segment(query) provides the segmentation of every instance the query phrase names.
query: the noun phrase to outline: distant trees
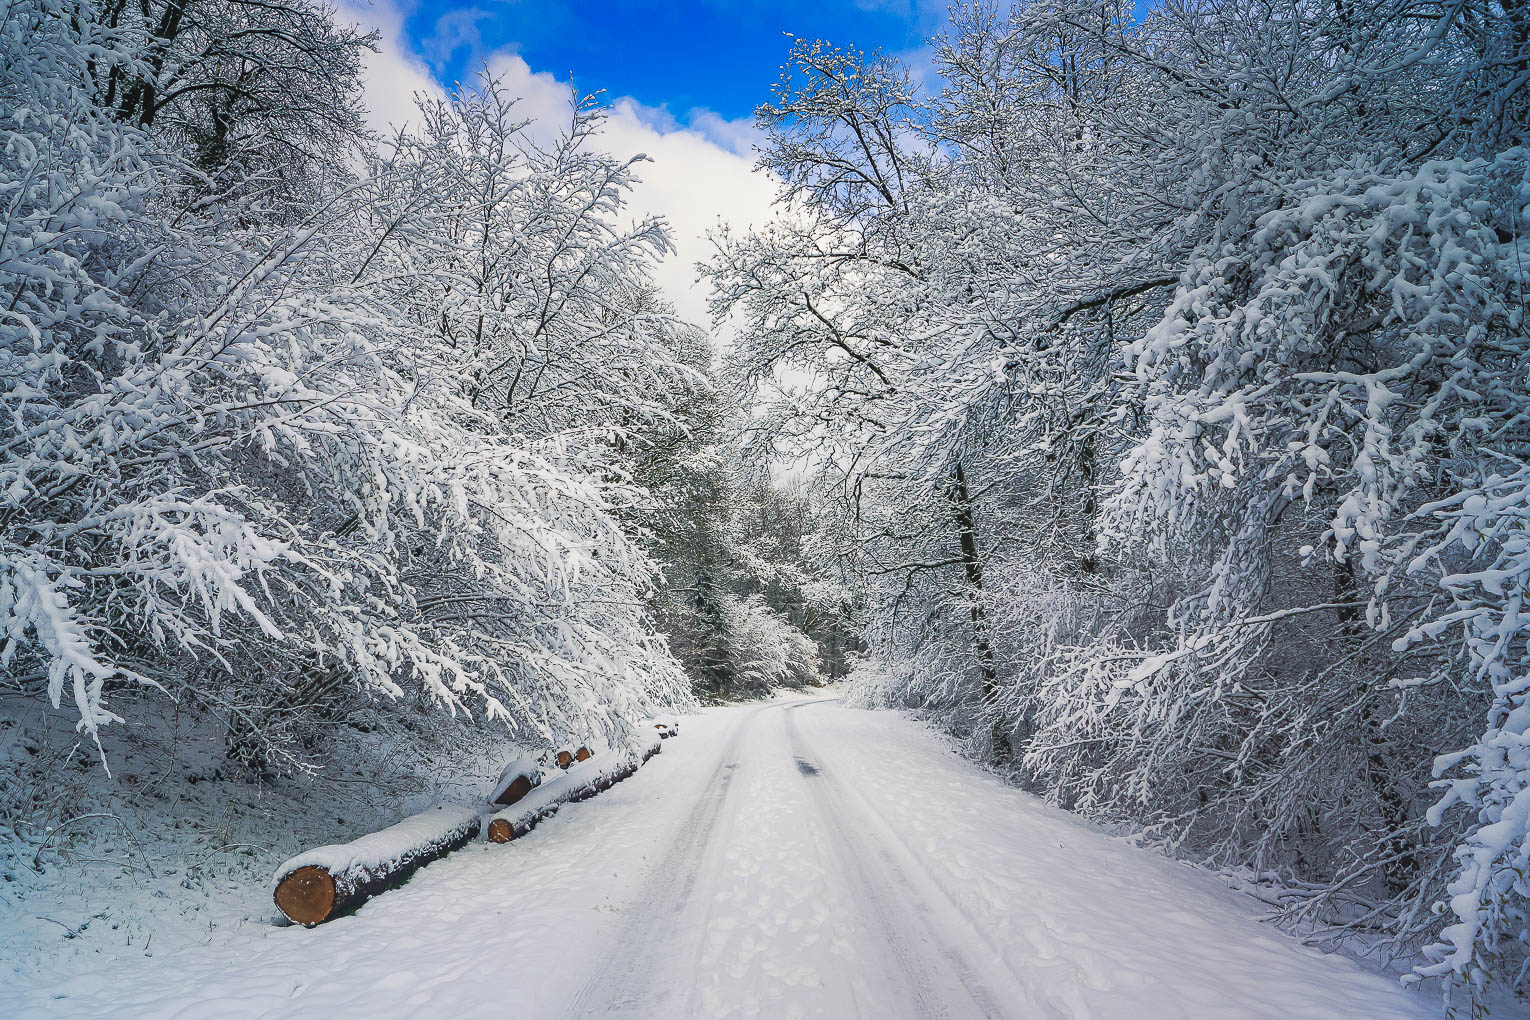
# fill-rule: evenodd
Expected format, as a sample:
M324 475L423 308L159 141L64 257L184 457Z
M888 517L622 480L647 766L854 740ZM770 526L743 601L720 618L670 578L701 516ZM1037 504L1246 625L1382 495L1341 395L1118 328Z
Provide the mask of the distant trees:
M843 589L818 577L817 566L823 558L813 546L818 525L806 497L770 480L768 472L743 463L737 435L740 422L732 392L720 382L691 392L675 406L675 419L637 438L633 445L634 480L646 490L652 503L643 516L652 553L664 565L653 603L661 626L700 696L721 699L756 696L776 686L811 686L843 675L849 622ZM716 367L704 362L708 380L716 375Z
M961 6L935 48L941 91L923 96L890 58L799 40L761 124L770 134L761 162L780 175L788 205L777 223L747 236L722 236L709 268L723 309L746 323L731 366L751 386L762 447L818 457L821 507L872 652L857 691L864 700L933 706L1000 764L1072 808L1142 824L1171 846L1278 877L1291 915L1336 936L1362 932L1391 952L1422 952L1419 975L1516 982L1525 958L1530 761L1523 753L1530 675L1525 510L1530 494L1530 357L1523 326L1530 42L1515 7L1161 3L1136 22L1131 5L1061 2Z

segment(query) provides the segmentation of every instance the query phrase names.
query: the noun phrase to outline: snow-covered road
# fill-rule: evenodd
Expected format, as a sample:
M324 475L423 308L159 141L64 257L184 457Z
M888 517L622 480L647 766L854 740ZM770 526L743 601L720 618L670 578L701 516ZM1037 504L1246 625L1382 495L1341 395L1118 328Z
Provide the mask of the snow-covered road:
M954 755L928 730L895 714L849 711L830 699L808 699L717 710L692 719L649 766L596 800L567 809L509 846L474 845L424 869L404 887L317 929L274 928L173 955L110 961L66 980L61 972L0 990L0 1016L275 1016L364 1017L490 1015L517 1017L1196 1017L1365 1018L1438 1016L1434 1003L1344 959L1311 951L1253 919L1252 905L1207 874L1113 840L983 774Z

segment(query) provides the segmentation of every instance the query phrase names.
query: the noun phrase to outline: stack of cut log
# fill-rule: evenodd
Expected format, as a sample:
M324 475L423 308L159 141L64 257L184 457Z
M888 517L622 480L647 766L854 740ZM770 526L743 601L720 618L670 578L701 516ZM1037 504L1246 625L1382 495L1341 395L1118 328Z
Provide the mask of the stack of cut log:
M650 726L658 732L661 738L668 738L679 734L680 726L678 717L671 714L656 716L648 721L646 725Z
M385 890L400 884L420 867L447 854L485 833L492 842L504 843L525 835L541 820L556 812L562 804L588 799L629 776L661 750L661 733L651 729L635 749L597 759L587 744L559 750L553 760L563 772L545 782L538 759L524 756L505 766L489 794L488 813L479 808L443 805L412 816L393 826L350 842L317 848L286 861L275 873L274 902L291 921L310 927L339 916Z
M631 775L662 748L659 738L651 737L649 742L635 750L601 760L589 755L567 768L563 775L554 777L527 794L510 807L497 813L490 819L486 828L486 836L491 842L504 843L523 836L545 818L555 813L562 804L587 800Z

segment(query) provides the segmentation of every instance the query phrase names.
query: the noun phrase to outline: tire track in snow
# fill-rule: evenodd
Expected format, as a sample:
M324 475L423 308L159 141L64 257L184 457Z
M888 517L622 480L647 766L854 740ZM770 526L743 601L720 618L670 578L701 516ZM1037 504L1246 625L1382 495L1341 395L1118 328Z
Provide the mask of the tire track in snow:
M766 705L747 714L736 725L712 773L674 839L652 870L641 893L626 909L628 916L600 961L581 984L564 1015L571 1019L646 1014L652 1004L650 982L659 948L666 940L688 937L678 929L722 815L737 770L741 762L739 734L761 712L775 706Z
M890 951L906 984L917 1015L921 1017L953 1017L950 1006L934 989L931 975L923 957L916 952L893 915L886 897L879 892L865 866L867 857L855 844L842 824L841 813L833 802L830 790L833 781L812 764L804 750L794 722L792 709L806 706L790 706L785 713L785 727L792 754L825 830L833 839L842 872L850 880L851 892L860 903L866 916L874 922L882 941ZM801 768L807 762L811 771ZM985 1011L984 1015L998 1015Z
M851 878L858 897L869 906L888 945L906 976L921 1016L998 1018L1012 1015L1001 1005L973 967L946 936L936 915L904 870L882 844L865 838L870 814L862 803L852 810L836 779L805 748L793 718L795 710L833 700L825 699L786 706L785 716L787 736L797 768L823 820L825 829L835 837L846 875ZM920 952L910 942L904 932L918 932L935 951L948 979L942 983L961 992L970 1003L970 1008L952 1009L957 1005L934 989L934 977ZM1031 1009L1026 1015L1060 1020L1070 1012L1027 995ZM862 819L853 836L842 820L852 814ZM894 907L889 889L906 898L906 907ZM873 860L882 874L874 876L866 866ZM958 907L941 897L952 912L960 913Z

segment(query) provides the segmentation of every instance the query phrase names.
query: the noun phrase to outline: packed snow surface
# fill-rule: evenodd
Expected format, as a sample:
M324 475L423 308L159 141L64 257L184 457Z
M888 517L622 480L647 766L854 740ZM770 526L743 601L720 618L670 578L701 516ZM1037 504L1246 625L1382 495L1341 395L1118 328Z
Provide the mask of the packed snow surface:
M480 811L474 808L442 805L411 816L392 826L363 836L351 842L320 847L295 856L279 867L273 877L276 882L300 868L307 866L323 867L336 876L364 870L369 871L453 839L479 822Z
M716 710L689 720L688 737L598 798L561 811L527 836L504 846L476 843L421 870L408 884L314 930L275 927L157 956L59 962L0 982L0 1016L393 1017L475 1015L484 1008L521 1017L724 1017L1304 1018L1345 1020L1439 1016L1437 1002L1345 958L1305 947L1255 919L1256 904L1207 873L1116 840L991 778L947 749L935 732L894 714L847 710L830 700L799 700Z

